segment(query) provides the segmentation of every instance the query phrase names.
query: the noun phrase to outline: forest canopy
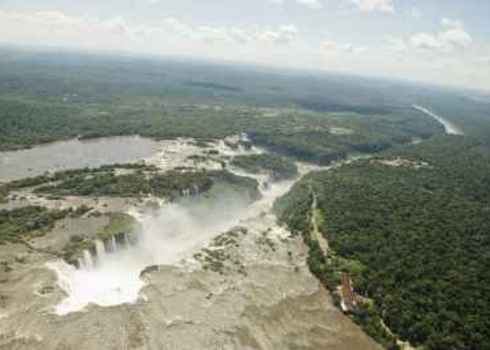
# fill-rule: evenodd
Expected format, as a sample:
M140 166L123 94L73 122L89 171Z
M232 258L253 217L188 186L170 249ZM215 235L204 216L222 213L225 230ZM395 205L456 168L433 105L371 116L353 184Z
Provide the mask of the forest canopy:
M318 199L318 204L324 214L322 231L336 254L343 258L361 263L363 267L354 278L354 286L357 293L373 300L377 311L391 330L414 345L422 345L430 349L490 349L490 223L489 219L490 197L490 147L485 141L459 137L440 137L419 145L388 152L377 158L361 161L330 171L312 173L297 184L291 192L275 205L282 218L294 232L303 232L308 229L307 213L311 199L309 193L312 188ZM323 271L321 266L318 271L321 279Z

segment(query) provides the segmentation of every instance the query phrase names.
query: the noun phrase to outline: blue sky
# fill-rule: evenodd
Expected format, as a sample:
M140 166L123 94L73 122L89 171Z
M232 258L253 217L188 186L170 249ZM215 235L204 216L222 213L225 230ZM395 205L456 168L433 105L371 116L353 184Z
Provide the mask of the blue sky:
M256 63L282 67L314 69L374 76L401 78L490 90L490 1L484 0L182 0L175 1L162 0L0 0L0 43L64 47L88 50L114 50L146 54L199 57L209 59Z

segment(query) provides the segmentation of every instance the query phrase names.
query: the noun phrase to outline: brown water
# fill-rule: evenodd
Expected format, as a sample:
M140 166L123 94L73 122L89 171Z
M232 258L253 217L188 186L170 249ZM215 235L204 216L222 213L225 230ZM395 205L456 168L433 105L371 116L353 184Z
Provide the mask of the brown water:
M62 141L39 146L29 149L17 151L0 152L0 182L8 181L40 175L48 171L55 171L87 167L96 167L107 164L134 162L150 156L157 151L158 143L152 140L136 136L102 138L84 141L76 140Z

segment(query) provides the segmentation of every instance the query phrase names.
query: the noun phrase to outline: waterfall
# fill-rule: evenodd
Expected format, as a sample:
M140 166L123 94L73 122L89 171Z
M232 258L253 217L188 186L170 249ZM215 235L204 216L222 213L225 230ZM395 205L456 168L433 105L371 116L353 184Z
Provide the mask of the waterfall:
M199 188L197 184L194 184L193 187L193 195L198 195L199 193Z
M92 256L88 250L84 250L83 253L83 264L84 268L88 269L92 269L94 266Z
M125 233L123 233L123 241L126 248L129 248L130 246L130 245L127 234Z
M96 256L97 260L101 260L106 255L106 251L104 243L100 240L96 240L95 242L96 250Z
M189 188L181 190L181 193L182 197L187 198L193 196L198 195L200 191L199 190L199 186L196 184L194 184Z
M111 248L110 251L114 253L115 252L117 251L117 245L115 236L112 236L110 240L110 244Z
M77 261L79 270L80 269L84 269L85 267L84 260L82 258L78 258Z
M103 241L101 240L95 240L93 246L89 249L84 250L81 257L78 258L76 265L82 270L91 270L100 265L108 255L117 253L120 249L130 249L130 247L137 245L138 242L137 237L124 233L119 233Z
M138 243L138 237L135 235L128 234L127 237L128 237L128 241L131 247L132 246L136 246Z

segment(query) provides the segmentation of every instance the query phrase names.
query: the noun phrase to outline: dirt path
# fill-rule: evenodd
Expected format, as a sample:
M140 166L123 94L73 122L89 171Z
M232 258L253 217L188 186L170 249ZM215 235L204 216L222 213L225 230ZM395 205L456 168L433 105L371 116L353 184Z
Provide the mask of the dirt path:
M317 206L317 198L316 194L310 186L312 196L311 215L311 228L312 226L311 234L311 238L317 241L324 255L326 256L328 252L329 248L329 243L323 235L319 228L319 222L324 219L321 217L321 213Z

